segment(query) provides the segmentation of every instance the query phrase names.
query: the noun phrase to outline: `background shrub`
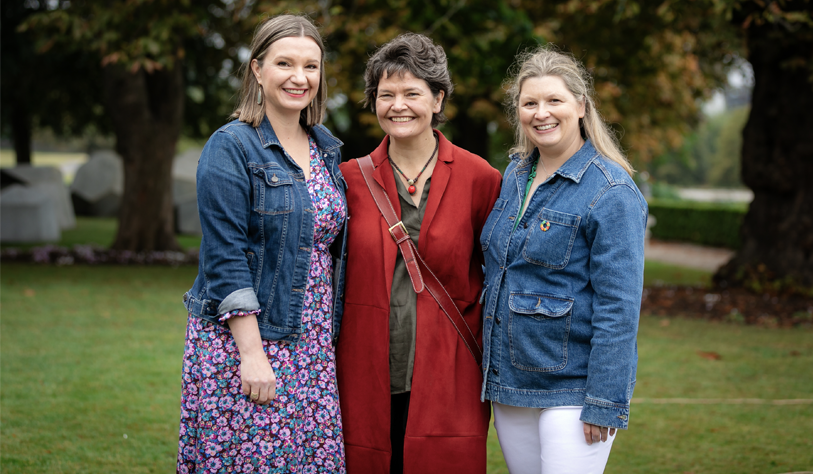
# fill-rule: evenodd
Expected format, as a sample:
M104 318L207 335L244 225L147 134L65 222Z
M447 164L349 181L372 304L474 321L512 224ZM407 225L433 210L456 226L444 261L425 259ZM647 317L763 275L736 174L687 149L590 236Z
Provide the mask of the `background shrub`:
M744 216L747 210L747 204L739 203L711 203L703 202L654 200L649 201L649 213L658 220L651 229L651 236L657 239L687 242L705 245L737 249L740 245L740 228Z

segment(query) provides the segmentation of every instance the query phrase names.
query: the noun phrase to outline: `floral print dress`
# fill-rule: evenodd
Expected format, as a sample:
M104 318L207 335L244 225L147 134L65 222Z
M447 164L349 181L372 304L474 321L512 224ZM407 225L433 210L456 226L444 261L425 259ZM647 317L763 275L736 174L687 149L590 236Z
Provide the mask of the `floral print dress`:
M180 431L177 471L183 473L237 472L242 473L345 473L344 448L336 378L335 355L332 345L332 262L329 247L341 229L346 217L345 207L313 140L309 138L311 175L307 185L315 210L314 243L302 317L303 334L298 343L285 343L263 340L263 346L277 378L277 397L268 405L256 404L243 394L239 369L240 359L238 348L228 329L191 316L188 320L184 357ZM235 312L221 316L221 320L250 313Z

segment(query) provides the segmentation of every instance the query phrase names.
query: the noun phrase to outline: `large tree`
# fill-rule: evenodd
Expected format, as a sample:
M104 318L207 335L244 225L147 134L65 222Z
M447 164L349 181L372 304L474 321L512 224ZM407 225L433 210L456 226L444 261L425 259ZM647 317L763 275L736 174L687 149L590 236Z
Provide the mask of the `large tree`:
M742 163L742 180L754 193L754 197L741 229L742 245L733 258L714 278L719 282L732 282L763 286L768 281L781 290L813 289L813 113L813 2L807 0L769 1L755 0L739 2L733 12L732 21L743 29L747 44L747 57L754 70L754 85L750 116L743 132Z
M237 45L245 40L257 19L250 19L249 1L217 0L202 2L187 0L75 0L57 4L57 8L29 17L22 29L37 35L40 52L59 51L91 58L100 72L105 112L116 138L116 150L123 157L125 182L114 249L136 251L179 249L174 233L171 187L171 169L177 141L184 126L192 135L211 132L211 122L224 123L229 108L222 92L237 56ZM187 95L191 98L196 114L184 120ZM65 83L85 78L65 75Z

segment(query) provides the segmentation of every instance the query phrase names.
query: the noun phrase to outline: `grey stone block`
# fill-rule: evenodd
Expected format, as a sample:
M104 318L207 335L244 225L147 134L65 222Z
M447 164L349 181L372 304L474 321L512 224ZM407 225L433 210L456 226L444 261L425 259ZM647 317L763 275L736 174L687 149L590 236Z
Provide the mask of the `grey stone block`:
M93 153L88 161L77 170L71 189L74 207L77 214L95 216L117 216L123 192L124 175L122 159L112 151L99 151Z
M74 228L76 224L74 210L69 190L65 185L61 171L55 167L35 167L28 165L19 165L12 168L6 168L2 171L11 176L18 182L28 186L36 185L52 199L58 224L61 230Z
M173 201L175 217L175 232L181 234L202 235L197 205L196 188L196 170L202 149L191 149L175 157L172 170L173 184Z
M16 184L6 187L0 194L0 242L16 243L56 242L61 238L61 234L54 202L48 190L49 185L40 185L24 186Z

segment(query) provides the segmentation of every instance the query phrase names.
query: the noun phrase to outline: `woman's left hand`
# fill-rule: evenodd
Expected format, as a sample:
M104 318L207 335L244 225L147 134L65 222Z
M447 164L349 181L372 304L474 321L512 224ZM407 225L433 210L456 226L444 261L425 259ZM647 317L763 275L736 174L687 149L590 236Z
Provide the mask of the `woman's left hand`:
M604 427L583 422L583 428L585 439L588 445L591 445L595 442L606 442L609 436L613 436L617 432L615 428Z

